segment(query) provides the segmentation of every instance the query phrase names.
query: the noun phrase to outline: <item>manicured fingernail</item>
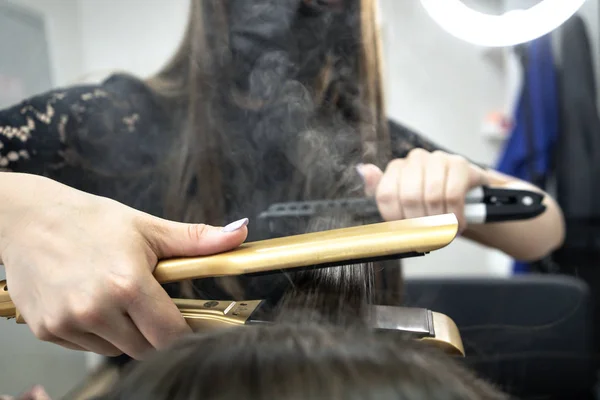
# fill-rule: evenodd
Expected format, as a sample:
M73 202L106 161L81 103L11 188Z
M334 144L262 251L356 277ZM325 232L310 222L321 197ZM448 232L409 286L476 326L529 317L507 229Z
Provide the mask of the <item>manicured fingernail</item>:
M359 175L362 179L364 181L365 181L365 177L363 172L362 169L362 168L364 164L358 164L355 168Z
M231 223L226 226L222 229L223 232L228 233L236 231L249 224L249 220L248 218L244 218L237 221Z

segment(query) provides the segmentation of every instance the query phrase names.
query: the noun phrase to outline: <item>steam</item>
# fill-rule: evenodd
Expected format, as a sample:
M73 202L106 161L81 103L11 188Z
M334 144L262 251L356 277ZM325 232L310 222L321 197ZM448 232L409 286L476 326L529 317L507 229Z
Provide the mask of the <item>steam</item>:
M361 161L361 103L356 100L359 92L356 59L358 46L357 19L348 17L352 12L337 14L328 12L303 15L299 12L300 0L228 1L229 44L222 81L216 97L211 99L220 115L222 138L220 145L224 160L222 169L225 207L228 211L227 220L256 216L274 202L363 196L363 185L354 167ZM302 297L309 293L333 296L321 305L333 305L337 309L345 304L354 310L360 309L370 290L372 279L363 264L301 273L282 273L275 276L247 276L199 282L197 296L244 298L279 298L284 295ZM304 224L290 222L288 235L361 223L346 215L326 215ZM273 235L254 219L250 225L250 240L264 239Z

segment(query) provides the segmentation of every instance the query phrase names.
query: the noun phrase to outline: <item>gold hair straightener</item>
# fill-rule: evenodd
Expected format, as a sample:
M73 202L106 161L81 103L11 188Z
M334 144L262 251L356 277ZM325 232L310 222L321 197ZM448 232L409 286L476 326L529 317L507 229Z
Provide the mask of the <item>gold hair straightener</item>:
M246 243L233 250L209 256L163 260L158 263L153 276L162 284L192 279L261 273L303 268L320 268L375 261L420 256L444 247L451 243L457 234L458 226L456 217L452 214L441 215L373 224L304 234ZM415 335L418 339L427 341L439 346L449 353L463 354L463 347L457 327L449 317L427 310L373 305L374 328L380 330L394 330ZM271 321L266 318L257 318L264 304L263 300L243 301L230 301L173 299L187 321L194 330L203 331L228 326L242 326ZM9 296L7 283L0 280L0 317L16 319L16 323L25 323Z
M405 334L410 337L430 343L450 354L464 356L464 349L459 331L454 321L447 316L427 309L376 305L370 305L368 313L370 320L369 327L378 332L396 332ZM197 332L202 332L221 328L225 326L246 326L271 324L276 322L270 306L265 300L245 301L228 301L173 299L192 329Z

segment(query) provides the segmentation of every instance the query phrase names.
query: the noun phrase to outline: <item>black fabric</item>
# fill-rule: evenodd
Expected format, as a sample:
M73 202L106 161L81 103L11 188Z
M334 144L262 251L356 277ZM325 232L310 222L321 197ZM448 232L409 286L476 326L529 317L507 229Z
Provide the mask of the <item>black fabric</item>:
M594 331L600 333L600 118L598 117L596 84L591 46L584 21L578 16L574 16L560 29L562 67L559 86L561 93L562 111L556 158L556 172L557 200L563 211L566 225L566 237L563 245L552 257L562 273L573 275L585 280L589 284L594 311L593 316ZM594 352L600 353L600 340L594 336ZM596 368L600 370L600 362L596 361Z
M162 215L160 181L152 172L153 167L161 163L171 140L167 115L151 92L142 81L125 75L114 75L99 85L80 85L58 89L27 99L16 105L0 112L0 166L3 171L23 172L46 176L86 192L111 198L142 211L158 216Z
M561 46L562 70L560 74L560 82L562 121L556 157L557 172L556 174L557 200L564 213L567 231L566 240L561 251L572 252L580 252L593 250L596 257L600 256L600 121L598 115L595 75L590 43L584 22L580 16L574 16L561 28Z
M456 323L461 333L466 352L465 363L483 377L499 385L506 391L522 399L585 399L590 397L596 378L592 360L593 354L590 294L587 285L581 280L565 276L529 275L505 279L486 278L468 279L409 279L405 281L406 306L424 307L450 316Z

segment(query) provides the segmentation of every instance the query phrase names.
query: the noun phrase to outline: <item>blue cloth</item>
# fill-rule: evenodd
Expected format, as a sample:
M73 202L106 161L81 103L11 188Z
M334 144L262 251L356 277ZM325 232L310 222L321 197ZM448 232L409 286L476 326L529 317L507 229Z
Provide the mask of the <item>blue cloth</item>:
M559 106L557 86L557 74L552 50L551 35L547 35L529 43L525 51L524 86L521 91L514 118L515 124L497 164L497 170L504 173L543 187L552 169L552 158L559 131ZM515 262L513 269L513 273L523 273L529 271L528 264Z

